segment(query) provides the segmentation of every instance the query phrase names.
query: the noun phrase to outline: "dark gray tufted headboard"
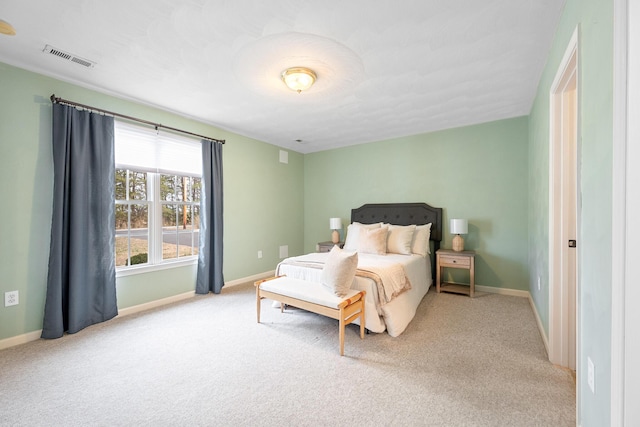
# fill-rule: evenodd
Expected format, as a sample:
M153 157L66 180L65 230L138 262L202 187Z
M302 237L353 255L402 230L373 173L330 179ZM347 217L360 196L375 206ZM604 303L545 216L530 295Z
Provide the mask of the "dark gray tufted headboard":
M434 242L431 256L432 262L432 273L435 278L435 252L439 249L442 238L442 208L435 208L425 203L392 203L390 204L366 204L351 211L351 222L359 222L365 224L380 222L388 223L396 225L409 225L414 224L419 225L432 223L430 239Z

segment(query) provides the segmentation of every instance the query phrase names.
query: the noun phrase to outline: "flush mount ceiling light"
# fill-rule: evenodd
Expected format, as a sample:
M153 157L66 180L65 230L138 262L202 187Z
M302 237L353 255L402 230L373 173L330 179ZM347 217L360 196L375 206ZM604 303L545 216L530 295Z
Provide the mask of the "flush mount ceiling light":
M285 70L281 73L281 77L286 86L292 90L296 91L299 93L304 90L308 90L313 85L317 78L315 72L310 69L303 67L293 67Z
M12 36L16 35L16 31L12 25L5 21L1 19L0 20L0 34L3 34Z

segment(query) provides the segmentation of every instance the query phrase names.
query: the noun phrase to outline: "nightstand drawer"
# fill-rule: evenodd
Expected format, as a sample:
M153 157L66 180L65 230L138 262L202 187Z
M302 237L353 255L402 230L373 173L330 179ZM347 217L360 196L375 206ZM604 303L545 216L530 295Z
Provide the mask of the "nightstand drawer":
M470 267L470 257L459 257L453 256L441 255L439 258L440 266L445 267Z

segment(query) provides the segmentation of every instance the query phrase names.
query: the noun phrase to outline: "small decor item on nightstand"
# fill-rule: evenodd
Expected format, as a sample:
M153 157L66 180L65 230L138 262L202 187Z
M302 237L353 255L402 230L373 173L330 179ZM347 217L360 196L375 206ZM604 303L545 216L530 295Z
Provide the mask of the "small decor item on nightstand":
M339 243L340 239L340 236L338 230L342 229L342 223L341 218L330 218L330 229L333 230L332 235L332 242L335 243Z
M450 219L450 232L456 235L453 239L452 245L452 249L457 252L460 252L464 250L464 239L459 235L468 233L468 223L466 219Z

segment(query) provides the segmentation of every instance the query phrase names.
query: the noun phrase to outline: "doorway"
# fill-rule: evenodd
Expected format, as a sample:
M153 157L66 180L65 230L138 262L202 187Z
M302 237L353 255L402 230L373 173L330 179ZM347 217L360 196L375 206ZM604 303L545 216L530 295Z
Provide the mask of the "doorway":
M549 284L549 358L552 363L577 371L578 317L579 261L578 252L580 243L577 238L580 220L579 186L578 105L578 38L576 29L573 35L557 73L550 92L550 173Z

